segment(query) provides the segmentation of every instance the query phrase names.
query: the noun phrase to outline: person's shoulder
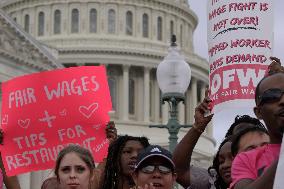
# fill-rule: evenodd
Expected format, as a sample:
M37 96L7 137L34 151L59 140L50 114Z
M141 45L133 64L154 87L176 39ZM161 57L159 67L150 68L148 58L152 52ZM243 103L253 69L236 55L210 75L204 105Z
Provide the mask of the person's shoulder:
M191 166L190 168L191 178L193 177L202 179L203 180L207 180L209 179L209 175L207 169L201 168L202 167Z
M206 189L210 188L209 177L208 173L206 169L194 166L191 166L190 169L190 180L191 182L190 189Z

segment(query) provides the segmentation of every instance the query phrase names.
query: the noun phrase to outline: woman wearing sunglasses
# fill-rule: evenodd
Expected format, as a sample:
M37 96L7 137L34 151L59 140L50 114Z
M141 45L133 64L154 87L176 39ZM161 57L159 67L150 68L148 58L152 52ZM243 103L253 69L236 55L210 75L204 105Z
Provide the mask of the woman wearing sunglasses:
M135 170L132 177L136 185L136 189L152 189L156 188L163 189L171 189L174 184L176 179L175 166L173 162L171 153L167 150L157 145L151 145L139 153L137 161L135 166Z

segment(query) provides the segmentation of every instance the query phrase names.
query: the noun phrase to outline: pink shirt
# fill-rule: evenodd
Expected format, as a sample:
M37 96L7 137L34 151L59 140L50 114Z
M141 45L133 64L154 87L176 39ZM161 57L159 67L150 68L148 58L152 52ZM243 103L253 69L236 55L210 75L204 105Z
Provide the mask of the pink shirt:
M262 147L246 152L241 153L236 156L232 164L231 172L232 182L230 186L231 189L233 189L236 183L240 181L242 179L250 179L254 180L256 179L263 174L263 173L275 160L279 158L281 144L269 144Z

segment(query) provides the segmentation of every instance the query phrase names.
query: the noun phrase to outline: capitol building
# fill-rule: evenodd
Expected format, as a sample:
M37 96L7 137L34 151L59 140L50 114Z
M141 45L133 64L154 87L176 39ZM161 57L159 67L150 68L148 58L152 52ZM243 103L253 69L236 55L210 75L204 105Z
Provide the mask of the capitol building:
M181 124L192 124L194 120L194 109L203 98L205 90L208 85L208 62L194 53L193 40L193 34L198 22L196 14L191 10L187 0L0 0L0 83L17 76L37 72L67 67L106 65L113 107L110 116L115 123L119 134L144 135L148 137L151 143L168 147L168 133L167 129L149 128L149 125L166 124L169 117L169 109L168 104L161 105L160 98L161 94L156 79L156 68L167 54L172 34L177 35L177 43L192 71L191 83L187 91L184 104L179 104L179 109L178 119ZM210 125L201 137L194 151L192 159L194 165L208 167L212 161L215 150L215 141L212 135L212 128ZM40 171L20 175L19 179L23 189L39 189L42 181L49 176L51 171ZM180 129L179 138L185 135L188 129Z

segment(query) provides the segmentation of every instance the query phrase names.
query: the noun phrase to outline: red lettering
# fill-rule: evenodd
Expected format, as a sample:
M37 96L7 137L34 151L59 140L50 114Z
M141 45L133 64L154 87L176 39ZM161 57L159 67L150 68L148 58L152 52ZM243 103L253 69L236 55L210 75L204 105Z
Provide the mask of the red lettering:
M210 91L211 89L211 95L215 95L218 92L220 92L224 90L231 89L233 85L234 86L238 85L241 87L247 87L251 86L256 87L256 86L260 80L264 77L266 69L259 69L258 71L254 68L243 68L241 69L228 69L220 71L218 74L214 74L211 78L211 86Z
M246 62L253 63L262 63L266 62L267 58L263 55L247 54L236 54L234 55L230 55L226 56L226 64L241 63L248 63Z
M252 25L257 26L258 24L258 18L257 16L255 17L249 17L237 18L233 18L230 22L230 24L235 26L236 24L237 26L244 25Z
M216 31L222 28L225 28L227 23L227 20L229 19L226 19L222 20L216 24L214 24L214 29L212 30Z
M210 13L209 14L209 20L210 20L216 17L217 16L221 15L221 14L226 12L226 5L224 5L219 7L216 9L215 9Z
M214 63L210 64L210 74L212 72L223 65L223 57L220 58L212 62Z
M211 5L213 5L221 0L211 0Z
M252 11L254 10L256 5L257 5L257 2L251 2L247 3L230 3L229 6L229 12L234 11L247 11L252 10Z
M268 3L260 3L260 11L266 11L270 8L268 8Z
M211 57L217 53L217 52L225 50L228 46L228 43L226 42L222 42L214 46L209 50L209 54Z
M270 45L270 41L269 40L253 39L234 39L236 40L231 40L231 42L230 47L233 48L242 47L259 48L266 48L271 49Z

